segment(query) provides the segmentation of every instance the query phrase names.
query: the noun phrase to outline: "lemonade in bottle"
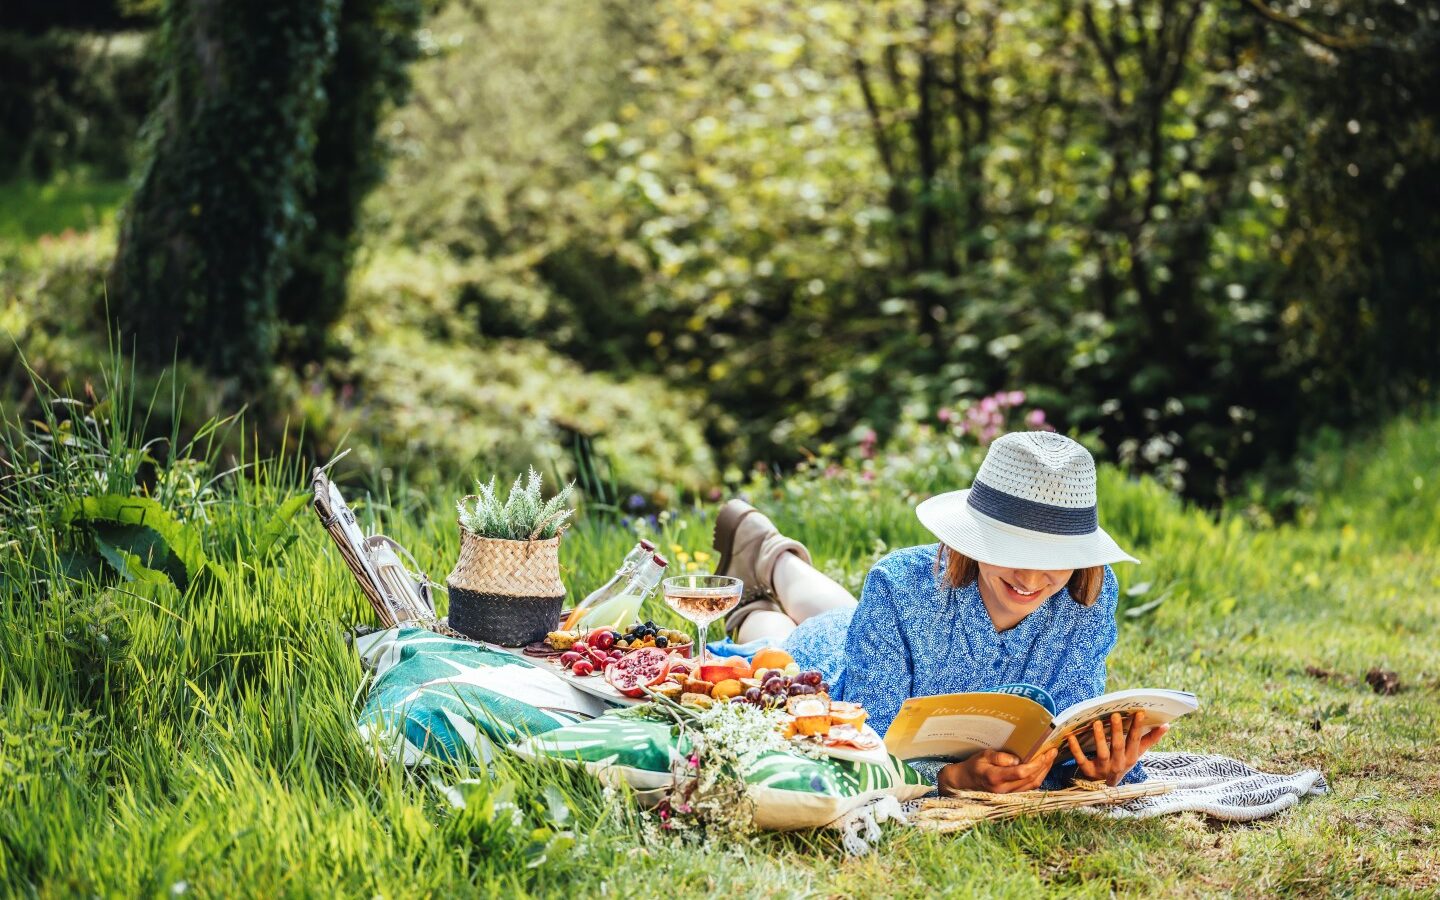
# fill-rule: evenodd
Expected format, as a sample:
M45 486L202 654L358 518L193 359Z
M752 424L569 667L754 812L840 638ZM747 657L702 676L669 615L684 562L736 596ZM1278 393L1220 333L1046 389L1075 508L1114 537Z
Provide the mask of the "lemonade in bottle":
M650 553L636 571L613 597L594 606L576 622L581 631L601 627L608 627L614 630L622 630L624 626L636 620L644 601L653 593L666 572L668 562L658 554Z
M575 608L563 623L562 630L574 630L578 625L592 610L620 596L636 571L655 552L655 545L647 540L640 540L625 557L621 565L608 581L586 596Z

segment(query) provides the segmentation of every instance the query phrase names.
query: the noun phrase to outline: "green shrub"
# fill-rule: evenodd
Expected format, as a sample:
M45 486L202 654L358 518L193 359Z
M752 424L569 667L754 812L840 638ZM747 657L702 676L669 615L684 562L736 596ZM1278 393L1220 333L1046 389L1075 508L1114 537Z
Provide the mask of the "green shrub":
M156 66L145 33L90 34L52 29L39 34L0 28L0 147L0 180L21 176L47 179L69 169L87 168L106 178L122 178L132 166L141 125L149 108Z
M189 438L205 424L245 406L249 434L231 428L210 438L221 457L239 459L255 451L240 441L256 437L262 447L277 447L301 432L308 452L323 459L346 447L354 451L342 466L379 486L397 472L411 485L460 484L485 468L522 469L533 461L556 480L587 479L580 485L589 500L614 503L618 494L638 489L661 506L712 486L720 479L705 428L725 414L705 407L698 396L655 379L590 372L536 341L484 339L472 321L456 313L456 268L417 254L374 253L355 280L356 303L339 320L332 335L333 356L322 364L276 369L262 392L181 361L169 374L139 366L132 374L138 396L161 398L147 419L145 436ZM29 387L26 362L65 396L84 397L86 383L100 384L111 357L102 312L113 231L102 229L50 238L22 248L0 246L0 385L0 407L11 418L40 416L39 399Z

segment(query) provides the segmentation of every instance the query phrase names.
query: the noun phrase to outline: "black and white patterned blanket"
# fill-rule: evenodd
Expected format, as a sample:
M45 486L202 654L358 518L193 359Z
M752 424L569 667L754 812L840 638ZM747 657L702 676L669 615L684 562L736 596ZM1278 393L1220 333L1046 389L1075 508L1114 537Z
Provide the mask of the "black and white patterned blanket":
M1094 811L1120 818L1142 818L1182 811L1198 811L1218 819L1230 821L1250 821L1267 817L1293 806L1304 797L1325 794L1329 787L1319 770L1309 769L1286 775L1264 773L1229 757L1181 752L1150 752L1140 760L1148 779L1174 783L1177 788L1166 794L1142 798Z

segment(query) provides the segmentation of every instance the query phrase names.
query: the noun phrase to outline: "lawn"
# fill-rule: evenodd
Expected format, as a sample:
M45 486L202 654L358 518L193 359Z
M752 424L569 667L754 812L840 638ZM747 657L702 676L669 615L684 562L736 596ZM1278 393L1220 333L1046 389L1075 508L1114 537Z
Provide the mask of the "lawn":
M438 770L417 777L376 762L352 730L365 677L343 635L373 615L310 511L276 517L286 499L305 493L306 470L293 452L228 475L194 443L196 461L152 470L123 420L88 437L82 420L41 469L5 492L0 592L0 893L8 895L335 895L812 896L1294 894L1432 895L1440 886L1440 640L1440 523L1440 418L1397 422L1361 447L1329 449L1307 461L1309 500L1295 523L1271 526L1262 515L1209 515L1182 505L1156 485L1102 470L1101 521L1145 563L1122 568L1121 641L1111 661L1110 687L1150 685L1193 689L1204 704L1161 747L1225 753L1270 771L1321 768L1334 792L1266 822L1227 826L1190 814L1140 822L1115 823L1076 814L985 825L958 837L895 831L877 854L848 860L831 834L762 835L747 843L685 848L641 844L630 804L573 774L504 763L478 784L463 814L449 808L431 783L463 776ZM853 464L826 478L817 467L745 491L813 550L820 564L854 587L878 553L928 539L910 513L915 496L966 482L975 455L893 447L867 481ZM137 474L208 558L210 573L183 591L143 576L124 584L83 572L73 533L54 525L77 494L134 490ZM570 588L581 593L607 574L641 528L692 565L708 549L712 506L672 510L653 524L590 507L562 543L562 562ZM452 496L369 490L353 480L346 487L369 520L411 548L433 577L444 578L458 549ZM1364 681L1372 667L1399 673L1401 692L1382 697ZM539 787L556 783L569 799L568 820L555 823ZM22 456L33 433L5 426L7 456ZM646 615L674 621L658 603Z
M58 235L68 230L85 231L113 222L116 210L130 190L124 179L97 179L82 173L74 173L43 182L23 178L0 183L0 243L9 242L19 245L46 236Z

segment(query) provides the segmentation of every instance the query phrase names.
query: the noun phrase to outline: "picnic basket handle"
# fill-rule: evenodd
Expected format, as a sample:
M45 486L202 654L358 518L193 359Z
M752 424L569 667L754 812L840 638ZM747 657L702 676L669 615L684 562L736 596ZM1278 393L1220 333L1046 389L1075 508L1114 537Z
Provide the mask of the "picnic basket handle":
M416 560L409 550L385 534L377 534L365 539L368 541L382 541L393 550L405 561L409 563L409 571L412 577L418 581L422 578L428 579Z

